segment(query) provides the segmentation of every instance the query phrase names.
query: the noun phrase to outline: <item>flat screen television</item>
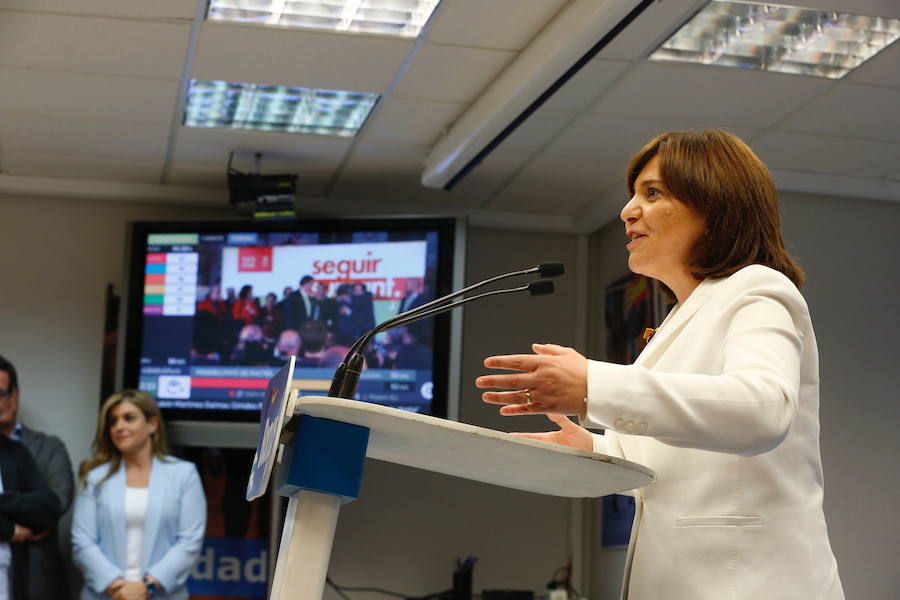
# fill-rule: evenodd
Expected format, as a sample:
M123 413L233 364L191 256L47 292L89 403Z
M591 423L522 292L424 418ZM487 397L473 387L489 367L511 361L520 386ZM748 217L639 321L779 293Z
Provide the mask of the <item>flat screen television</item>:
M326 395L334 372L351 343L385 319L450 292L453 286L456 218L383 218L379 219L304 219L290 222L238 221L204 222L140 222L132 224L123 377L125 387L136 387L155 395L167 421L257 422L267 382L292 353L298 357L295 377L304 395ZM450 316L443 315L379 334L365 351L366 365L355 399L447 418L450 347Z

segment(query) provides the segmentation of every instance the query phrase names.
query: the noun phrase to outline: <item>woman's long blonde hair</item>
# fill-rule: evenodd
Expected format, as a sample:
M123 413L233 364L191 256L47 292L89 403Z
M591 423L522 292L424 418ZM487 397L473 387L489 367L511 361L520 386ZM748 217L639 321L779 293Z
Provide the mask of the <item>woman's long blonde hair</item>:
M161 459L165 459L168 449L165 428L159 409L153 397L149 394L140 390L124 389L111 395L103 404L99 414L96 433L92 447L93 453L92 457L82 462L79 469L79 478L82 485L86 485L88 474L93 468L109 463L108 473L98 482L98 487L110 477L117 472L121 464L121 454L112 441L110 430L110 413L114 407L124 401L128 401L138 407L148 421L155 418L157 422L157 429L151 436L153 455Z

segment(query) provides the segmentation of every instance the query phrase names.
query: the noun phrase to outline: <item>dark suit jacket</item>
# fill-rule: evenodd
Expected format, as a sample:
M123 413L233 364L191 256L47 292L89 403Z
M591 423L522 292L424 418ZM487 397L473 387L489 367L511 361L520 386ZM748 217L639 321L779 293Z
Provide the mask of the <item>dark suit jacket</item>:
M423 341L430 338L433 325L433 317L411 323L407 325L407 329L415 336L417 341ZM405 296L401 301L398 314L420 307L431 300L423 292ZM431 360L429 357L429 365Z
M32 457L25 446L0 434L0 468L4 491L0 496L0 540L8 542L13 538L16 524L25 526L36 532L48 530L55 526L62 512L59 500L40 474ZM17 600L31 600L28 588L29 554L27 545L19 543L11 543L12 557L11 579L12 583L12 599Z
M325 324L329 330L333 330L338 313L338 304L336 300L332 298L325 297L320 299L319 298L313 299L313 318Z
M298 331L302 325L310 316L307 312L306 306L301 291L295 291L283 301L283 307L284 328L291 329ZM312 298L310 298L310 304L312 304Z
M39 432L23 426L20 440L34 459L39 471L59 500L61 510L64 514L72 504L74 485L71 463L64 444L59 438ZM66 564L60 551L57 529L55 525L44 539L29 544L30 557L29 597L34 600L54 600L69 597Z

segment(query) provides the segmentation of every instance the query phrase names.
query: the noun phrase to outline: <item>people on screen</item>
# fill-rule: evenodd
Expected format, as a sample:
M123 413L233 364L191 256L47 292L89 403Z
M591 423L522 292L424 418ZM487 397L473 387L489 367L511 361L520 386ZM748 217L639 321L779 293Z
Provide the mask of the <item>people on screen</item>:
M273 291L266 294L264 302L260 309L258 324L261 326L264 338L269 345L276 340L280 332L284 329L283 324L283 314L282 307L278 304L276 295Z
M235 322L245 325L249 325L254 324L260 315L260 307L253 295L253 287L250 285L243 285L239 293L237 301L232 305L232 316Z
M347 349L360 337L375 326L375 297L364 282L326 283L304 274L299 281L299 287L295 292L289 285L283 288L281 301L274 292L267 292L262 299L255 297L252 284L242 285L229 311L228 303L220 298L221 283L213 280L198 306L194 318L191 365L282 366L289 356L297 356L303 366L335 367L340 363ZM370 344L365 353L366 367L397 368L429 368L431 360L431 321L409 324L401 331L385 333ZM428 301L421 279L415 277L404 282L405 296L394 304L402 310L412 310ZM398 363L392 347L404 345L404 358ZM401 342L407 332L407 342Z

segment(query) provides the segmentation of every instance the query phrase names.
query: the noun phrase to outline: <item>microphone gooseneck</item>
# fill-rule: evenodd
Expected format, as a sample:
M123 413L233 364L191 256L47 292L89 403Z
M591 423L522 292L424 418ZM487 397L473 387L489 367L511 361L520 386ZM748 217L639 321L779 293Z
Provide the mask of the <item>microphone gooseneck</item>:
M507 273L484 280L405 312L386 320L359 338L349 349L342 363L337 367L328 393L329 397L353 398L363 366L364 361L362 353L367 344L380 332L443 313L476 300L496 295L526 291L531 295L543 295L552 293L554 289L553 282L543 279L533 281L526 285L518 287L491 291L454 301L453 299L501 280L524 275L537 274L543 278L557 277L565 272L563 263L550 262L540 264L532 268Z

